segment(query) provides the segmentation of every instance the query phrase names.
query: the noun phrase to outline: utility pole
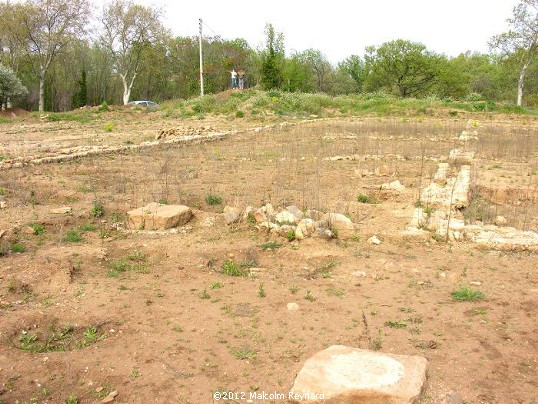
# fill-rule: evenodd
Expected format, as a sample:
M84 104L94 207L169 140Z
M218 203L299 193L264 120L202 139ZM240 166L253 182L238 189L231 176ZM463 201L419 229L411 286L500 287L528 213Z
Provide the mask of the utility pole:
M200 64L200 93L203 98L204 95L204 90L203 69L203 65L202 44L202 20L200 17L199 22L199 44Z

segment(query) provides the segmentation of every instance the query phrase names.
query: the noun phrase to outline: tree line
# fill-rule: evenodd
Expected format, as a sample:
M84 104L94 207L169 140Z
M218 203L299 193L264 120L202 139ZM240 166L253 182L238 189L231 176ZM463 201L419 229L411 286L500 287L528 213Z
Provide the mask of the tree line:
M96 13L89 0L27 0L15 3L0 0L0 104L5 107L11 104L31 110L63 111L104 102L124 105L131 99L151 99L157 101L194 97L200 92L198 37L175 37L162 21L162 12L155 7L136 4L129 0L112 0ZM430 51L421 43L398 39L366 48L363 55L351 55L335 65L331 64L320 50L310 49L286 55L284 36L269 23L265 28L265 45L260 49L254 49L243 39L203 38L204 74L204 89L206 94L219 92L229 88L229 71L233 68L246 69L248 86L294 92L320 92L336 94L382 92L402 97L431 97L515 102L519 105L538 106L538 0L520 0L509 20L510 30L493 37L490 42L490 54L466 52L452 58Z

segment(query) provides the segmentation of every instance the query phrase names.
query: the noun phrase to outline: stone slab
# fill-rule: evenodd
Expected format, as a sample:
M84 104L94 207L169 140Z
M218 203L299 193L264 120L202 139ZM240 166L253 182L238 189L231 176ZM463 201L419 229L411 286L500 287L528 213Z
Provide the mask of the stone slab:
M191 210L189 207L182 205L163 205L153 202L143 207L135 209L128 212L128 226L130 229L141 230L164 230L183 225L189 222L193 215Z
M339 345L334 345L317 353L307 360L295 379L290 395L295 395L312 398L304 400L289 400L293 403L309 404L320 403L360 404L367 403L386 404L415 403L420 397L426 378L427 360L423 357L390 354L382 353Z

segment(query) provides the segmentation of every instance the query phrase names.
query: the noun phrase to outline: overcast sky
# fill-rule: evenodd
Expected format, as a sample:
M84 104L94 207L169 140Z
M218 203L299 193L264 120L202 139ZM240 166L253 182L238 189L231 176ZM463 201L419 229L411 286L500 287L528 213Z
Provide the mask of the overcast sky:
M277 31L284 34L286 51L301 51L311 48L318 49L334 64L353 54L363 55L365 46L376 45L395 39L403 39L424 43L429 50L449 56L455 56L466 51L488 52L487 42L492 36L507 30L506 19L510 17L517 0L343 0L315 1L292 0L238 1L210 0L193 1L177 0L133 0L141 4L161 7L164 11L165 24L177 35L184 36L198 35L198 18L204 21L204 35L211 36L217 34L226 39L244 38L255 48L261 46L264 40L264 28L266 23L271 23ZM93 0L100 6L107 0Z

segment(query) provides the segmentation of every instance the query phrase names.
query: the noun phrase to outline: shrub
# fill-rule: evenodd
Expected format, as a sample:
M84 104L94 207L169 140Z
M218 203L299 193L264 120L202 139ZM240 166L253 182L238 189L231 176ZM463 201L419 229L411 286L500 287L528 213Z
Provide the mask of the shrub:
M44 233L45 231L45 226L39 223L31 223L30 222L29 227L33 229L35 235L40 235Z
M223 264L222 268L222 272L226 275L235 277L244 276L247 274L247 270L246 272L245 269L240 266L236 264L232 260L228 260Z
M17 253L21 253L27 250L24 244L20 243L15 243L11 245L11 251Z
M220 196L213 194L212 195L211 193L206 196L205 200L208 205L217 205L221 204L223 200Z
M70 229L62 239L63 242L75 243L80 242L84 239L82 238L77 230L72 229L71 231Z
M467 287L463 287L458 290L452 292L451 295L453 299L453 300L460 301L476 301L484 299L484 295L481 291L473 290Z
M104 214L104 206L101 202L95 201L93 207L91 211L91 216L96 218L98 217L102 217Z

